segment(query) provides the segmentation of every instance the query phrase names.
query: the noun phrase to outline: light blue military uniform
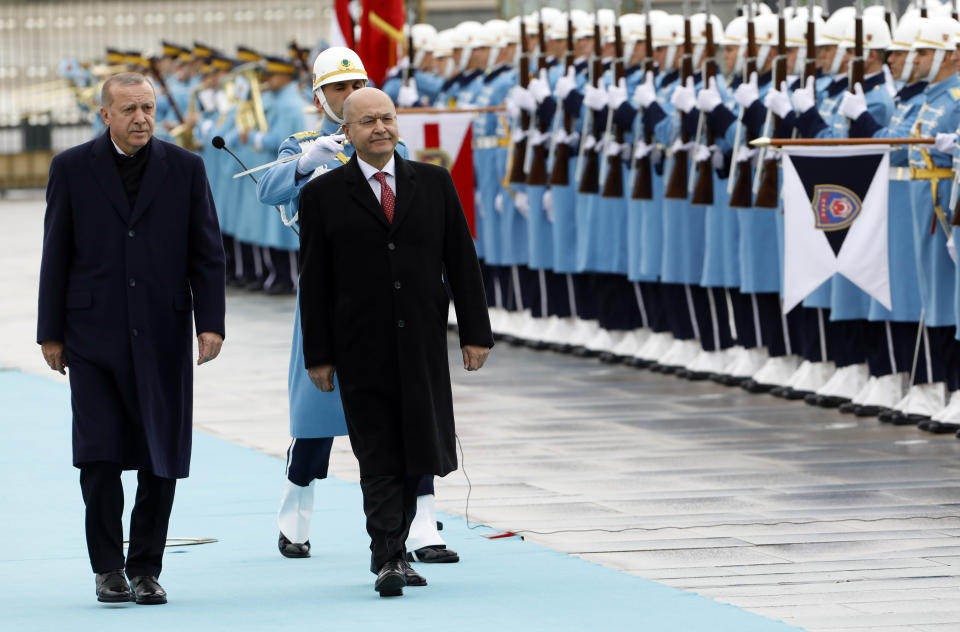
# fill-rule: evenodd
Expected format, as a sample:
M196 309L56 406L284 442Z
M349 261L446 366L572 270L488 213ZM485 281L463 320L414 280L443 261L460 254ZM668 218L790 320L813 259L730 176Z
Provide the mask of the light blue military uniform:
M948 221L953 209L948 209L952 180L944 171L944 177L932 179L914 179L909 183L914 222L914 233L921 297L924 308L924 320L928 327L954 326L956 322L954 311L954 287L955 265L948 253L946 245L947 237L935 215L935 204L947 215ZM914 129L914 134L923 137L935 137L937 133L954 133L960 124L960 77L952 73L948 78L927 87L924 92L925 100L920 109ZM909 151L910 166L915 169L950 169L953 163L952 156L938 151L931 146L911 145ZM936 186L936 200L932 195Z

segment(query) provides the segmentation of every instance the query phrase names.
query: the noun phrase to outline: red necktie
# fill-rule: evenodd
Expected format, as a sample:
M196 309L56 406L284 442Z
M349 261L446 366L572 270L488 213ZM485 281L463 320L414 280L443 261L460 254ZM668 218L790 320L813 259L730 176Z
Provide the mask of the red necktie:
M386 181L386 174L383 172L378 172L373 175L381 185L381 194L380 198L382 208L389 223L392 223L394 215L395 197L394 193Z

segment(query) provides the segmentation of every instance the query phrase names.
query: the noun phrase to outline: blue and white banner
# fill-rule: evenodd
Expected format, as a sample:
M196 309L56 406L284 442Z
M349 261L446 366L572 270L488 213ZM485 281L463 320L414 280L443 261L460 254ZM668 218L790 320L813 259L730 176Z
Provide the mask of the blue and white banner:
M785 314L836 273L841 274L889 309L891 301L889 274L888 237L888 206L889 146L884 145L819 147L788 147L783 152L784 263L783 306Z

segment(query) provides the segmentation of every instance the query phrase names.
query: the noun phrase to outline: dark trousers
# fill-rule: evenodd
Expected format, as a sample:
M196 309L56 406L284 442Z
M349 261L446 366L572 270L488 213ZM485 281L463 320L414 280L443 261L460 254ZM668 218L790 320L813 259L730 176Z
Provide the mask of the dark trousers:
M80 481L83 499L86 507L85 518L86 541L92 569L96 573L125 568L128 577L160 575L169 519L173 503L176 480L162 478L145 471L138 471L138 487L130 523L130 542L125 560L123 550L123 536L122 517L124 501L120 466L114 463L95 462L81 465Z
M360 482L367 530L371 540L371 571L375 573L388 561L396 559L405 559L406 552L405 543L410 527L416 513L417 490L422 478L420 475L380 475L378 476L361 476Z

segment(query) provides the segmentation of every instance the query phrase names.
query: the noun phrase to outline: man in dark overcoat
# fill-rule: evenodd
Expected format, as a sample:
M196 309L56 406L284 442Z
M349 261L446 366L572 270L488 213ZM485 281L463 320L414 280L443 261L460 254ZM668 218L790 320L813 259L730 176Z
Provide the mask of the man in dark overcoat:
M381 596L400 595L405 585L422 585L426 582L406 564L404 543L416 509L416 489L420 475L444 475L456 469L455 432L448 361L446 328L449 299L442 280L446 279L454 297L465 370L479 370L493 344L479 264L467 223L449 172L442 167L403 159L394 150L398 141L397 115L389 96L378 90L366 87L351 94L344 104L344 132L357 152L346 165L315 178L301 190L301 320L305 365L320 390L331 390L336 369L352 448L359 462L367 529L371 539L371 570L378 575L374 586Z
M37 338L49 367L62 373L69 368L73 418L73 462L80 470L88 550L100 602L166 603L166 594L158 581L176 480L189 474L192 426L192 325L198 333L199 364L217 357L224 335L225 289L224 253L216 213L202 161L196 154L152 137L156 98L151 84L139 73L122 73L103 85L101 114L109 127L99 138L62 152L53 159L49 175L40 279ZM138 491L131 517L129 549L125 559L123 551L121 470L138 470Z

